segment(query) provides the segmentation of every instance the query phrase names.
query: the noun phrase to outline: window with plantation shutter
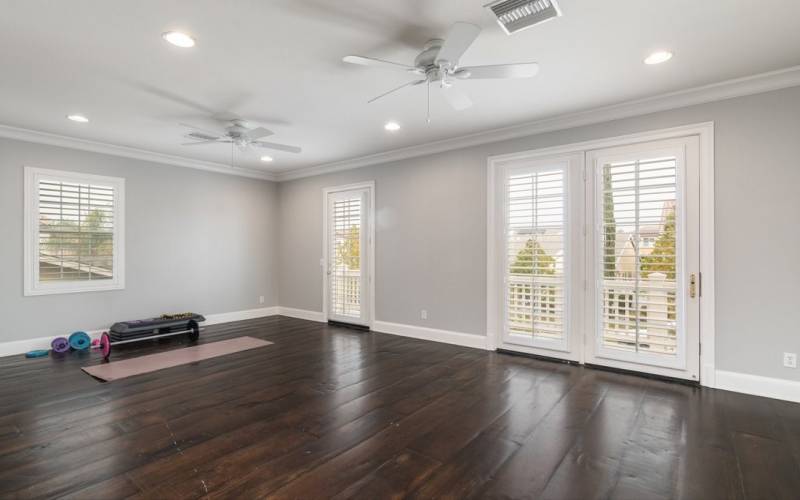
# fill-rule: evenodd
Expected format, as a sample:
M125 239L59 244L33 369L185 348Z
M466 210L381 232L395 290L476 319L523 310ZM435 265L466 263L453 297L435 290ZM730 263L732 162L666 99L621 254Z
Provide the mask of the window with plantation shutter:
M333 257L332 270L330 277L331 292L330 297L331 312L336 315L347 318L360 318L362 314L361 305L361 241L362 199L360 195L332 200L333 219L329 241L331 245L330 253Z
M122 207L124 179L42 169L26 168L26 188L25 295L118 289L123 287L122 250L122 230L123 222Z
M602 304L602 343L604 347L618 350L672 356L677 355L677 287L676 276L680 273L676 233L676 213L678 197L677 158L670 156L643 157L602 164L597 168L600 210L600 259L599 263Z
M506 334L525 343L550 342L562 342L565 338L566 296L565 263L566 253L565 227L566 223L566 171L563 165L557 165L515 169L506 177L505 196L506 282L505 287L506 309Z

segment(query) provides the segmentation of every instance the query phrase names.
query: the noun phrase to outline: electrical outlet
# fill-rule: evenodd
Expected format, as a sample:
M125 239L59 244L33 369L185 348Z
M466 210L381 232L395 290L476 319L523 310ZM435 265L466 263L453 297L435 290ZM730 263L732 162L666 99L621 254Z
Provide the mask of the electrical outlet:
M263 296L259 296L259 304L264 304L265 302L265 297Z
M783 352L783 363L784 367L797 368L797 354L793 353Z
M420 316L422 320L426 320L428 316L427 310L423 309L422 309L420 313Z

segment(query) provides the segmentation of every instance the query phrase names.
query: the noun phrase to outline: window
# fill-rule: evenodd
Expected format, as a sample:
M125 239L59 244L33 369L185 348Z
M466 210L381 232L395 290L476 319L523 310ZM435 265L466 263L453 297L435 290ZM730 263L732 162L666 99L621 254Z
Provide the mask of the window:
M331 297L331 312L339 316L359 319L362 315L361 306L361 260L360 255L361 245L362 197L360 193L356 195L333 200L330 238L332 262L332 271L330 275Z
M25 167L25 295L34 295L124 289L124 179L61 171Z
M564 265L566 254L565 230L566 222L565 164L556 164L524 167L510 171L505 181L506 308L507 312L505 329L508 334L519 339L527 337L534 343L538 341L563 341L565 337L566 281Z
M679 265L676 237L676 207L678 199L678 157L663 156L652 157L644 154L631 159L598 165L598 199L602 216L599 222L601 228L598 269L602 287L602 342L604 347L625 351L654 353L672 356L677 354L676 296L677 290L676 275Z

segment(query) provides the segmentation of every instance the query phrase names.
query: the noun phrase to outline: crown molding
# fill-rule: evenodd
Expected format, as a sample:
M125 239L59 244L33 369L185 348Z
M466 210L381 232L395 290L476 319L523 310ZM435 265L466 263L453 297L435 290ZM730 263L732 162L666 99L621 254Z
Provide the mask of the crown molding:
M275 181L285 181L439 153L447 151L588 125L663 111L788 88L800 85L800 65L779 70L650 97L573 113L556 116L521 124L384 152L310 167L280 171L275 174Z
M220 163L211 162L149 151L141 149L60 135L4 125L0 125L0 137L5 138L68 148L129 158L146 161L225 174L272 181L276 180L275 174L241 167L234 167Z
M4 125L0 125L0 137L69 148L225 174L279 182L396 161L549 132L583 126L733 98L800 86L800 65L779 70L607 106L579 112L555 116L513 126L500 128L345 160L273 173L145 150Z

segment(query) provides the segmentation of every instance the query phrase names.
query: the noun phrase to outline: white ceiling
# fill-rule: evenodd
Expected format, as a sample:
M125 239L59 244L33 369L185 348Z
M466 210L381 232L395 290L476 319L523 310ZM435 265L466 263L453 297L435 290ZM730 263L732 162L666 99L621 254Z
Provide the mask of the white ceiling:
M147 0L125 1L93 0L0 0L0 123L13 126L220 163L231 163L231 149L225 145L182 147L184 131L177 122L207 125L210 114L232 111L276 131L269 140L303 146L300 155L275 152L272 165L236 152L235 165L278 172L351 158L697 86L800 64L800 3L783 0L742 1L738 0L559 0L564 16L511 36L504 35L481 0ZM340 57L352 53L411 63L427 39L441 36L455 20L480 24L484 31L460 62L465 65L539 61L541 74L532 80L465 81L458 84L471 95L475 105L467 111L455 112L433 96L431 125L425 123L425 86L413 87L368 106L367 99L411 79L405 75L343 64ZM166 30L188 31L198 40L195 49L180 49L167 44L159 36ZM673 51L676 57L661 66L645 66L641 61L650 51L663 48ZM92 121L82 125L65 120L68 113L84 113ZM404 129L391 135L382 129L388 119L399 121Z

